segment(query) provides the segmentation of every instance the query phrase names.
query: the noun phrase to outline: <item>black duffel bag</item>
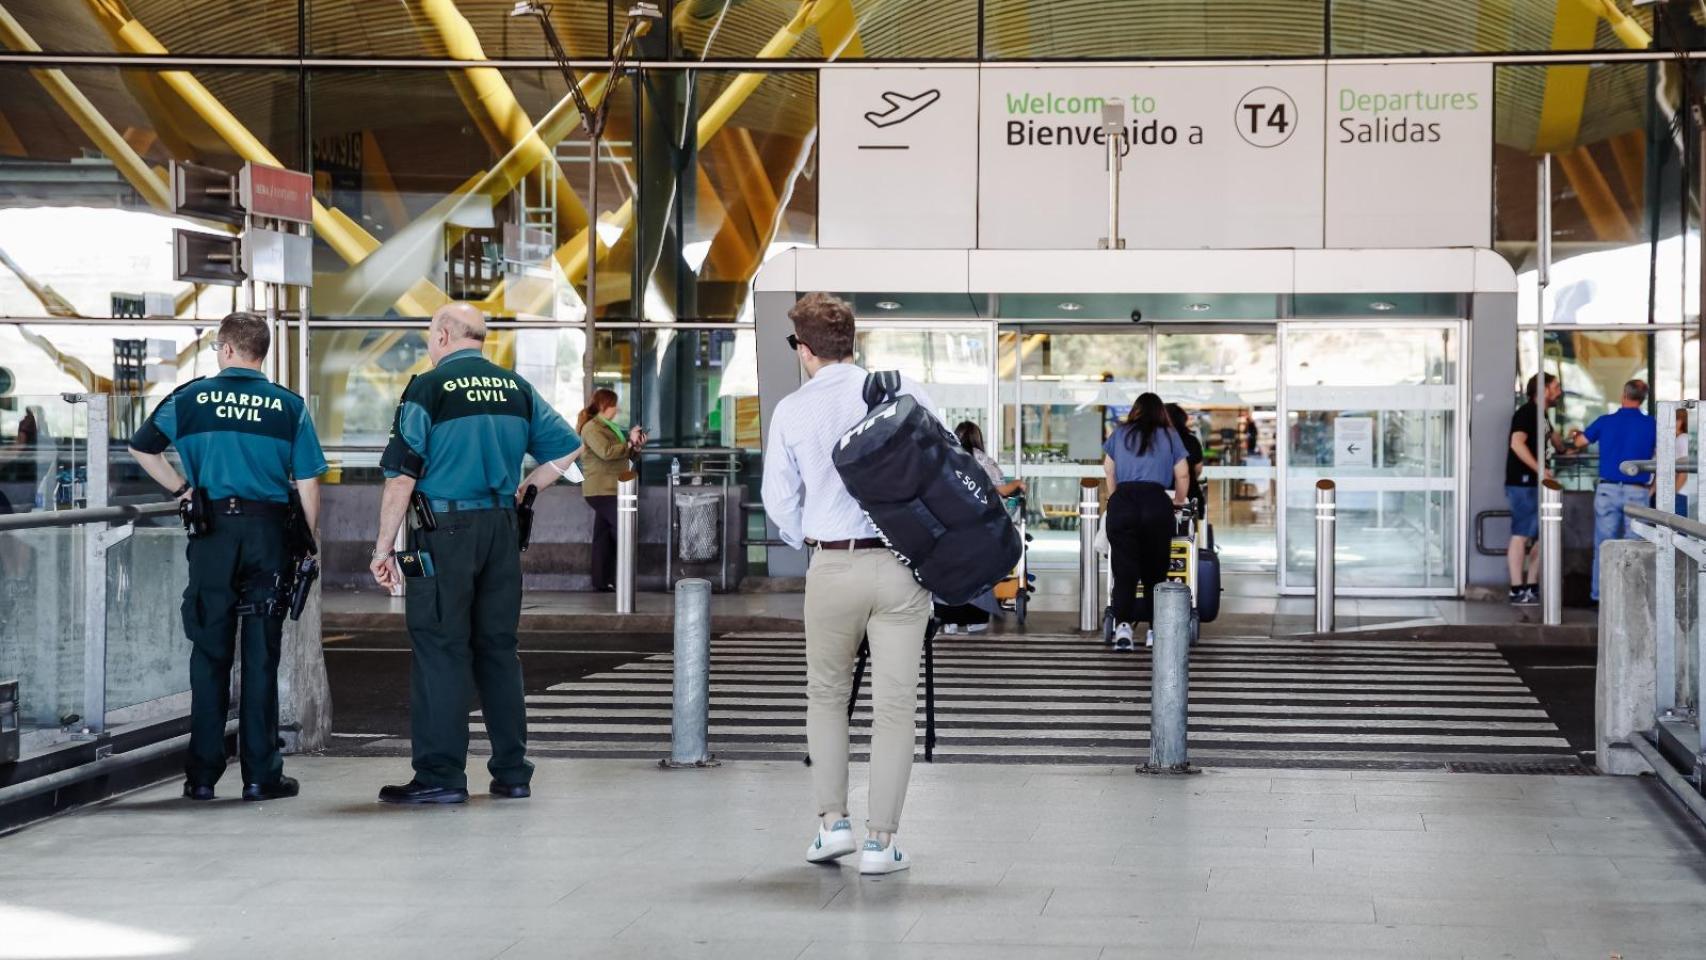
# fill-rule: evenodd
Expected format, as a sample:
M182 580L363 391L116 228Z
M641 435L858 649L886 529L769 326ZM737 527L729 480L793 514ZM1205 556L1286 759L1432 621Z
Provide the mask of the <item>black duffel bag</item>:
M914 578L946 604L968 603L1008 575L1023 552L1020 537L988 475L950 430L910 396L898 394L901 379L895 370L869 373L864 392L869 414L838 441L832 459L848 491L876 526L890 550L913 571Z

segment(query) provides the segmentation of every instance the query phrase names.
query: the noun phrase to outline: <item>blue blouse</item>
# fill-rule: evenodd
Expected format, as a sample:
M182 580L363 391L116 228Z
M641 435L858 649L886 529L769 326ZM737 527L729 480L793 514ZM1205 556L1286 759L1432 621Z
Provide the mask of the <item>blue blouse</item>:
M1116 485L1131 482L1143 482L1154 483L1170 489L1174 483L1174 466L1186 458L1186 451L1176 432L1170 427L1157 429L1151 438L1148 449L1140 454L1136 448L1141 445L1141 433L1131 438L1131 446L1127 444L1128 434L1136 433L1137 427L1123 423L1106 439L1103 450L1113 460Z

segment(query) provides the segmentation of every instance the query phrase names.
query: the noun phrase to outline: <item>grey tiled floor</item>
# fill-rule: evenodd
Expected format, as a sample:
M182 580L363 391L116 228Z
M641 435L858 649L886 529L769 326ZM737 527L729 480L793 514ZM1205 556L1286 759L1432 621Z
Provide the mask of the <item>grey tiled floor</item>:
M810 825L807 773L798 763L739 763L708 771L662 772L645 761L541 760L532 801L502 803L480 797L464 808L389 809L372 802L377 785L407 771L400 761L311 758L290 761L306 792L293 802L188 806L168 784L0 839L0 957L481 958L662 958L978 960L1279 957L1284 958L1699 958L1706 931L1706 840L1649 782L1607 778L1490 777L1412 772L1214 770L1190 779L1143 780L1124 769L919 764L901 837L918 862L912 873L875 880L801 861Z

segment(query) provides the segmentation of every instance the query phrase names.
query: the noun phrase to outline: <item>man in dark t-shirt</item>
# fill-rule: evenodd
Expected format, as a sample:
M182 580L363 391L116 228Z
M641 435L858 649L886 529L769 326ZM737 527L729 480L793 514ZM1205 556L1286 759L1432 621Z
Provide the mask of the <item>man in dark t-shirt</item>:
M1540 481L1552 475L1540 461L1540 445L1535 438L1538 428L1536 400L1539 378L1531 376L1526 387L1527 401L1517 408L1511 423L1506 461L1506 491L1511 511L1510 536L1507 557L1510 586L1509 599L1513 604L1530 605L1538 603L1538 573L1539 553L1536 549L1539 533L1538 503ZM1547 410L1555 409L1564 392L1556 376L1544 374ZM1565 449L1549 421L1546 438L1555 451Z

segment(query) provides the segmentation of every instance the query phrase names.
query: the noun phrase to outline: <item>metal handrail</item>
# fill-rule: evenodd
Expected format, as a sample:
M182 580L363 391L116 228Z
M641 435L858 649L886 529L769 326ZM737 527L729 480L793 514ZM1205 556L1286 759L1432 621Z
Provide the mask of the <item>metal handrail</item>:
M162 502L55 511L42 511L0 515L0 532L31 529L78 526L82 524L131 521L145 517L174 515L178 512L178 501L170 500Z
M1625 460L1620 465L1620 471L1626 476L1633 477L1643 473L1653 473L1658 471L1659 467L1657 461L1652 459L1644 460ZM1680 461L1676 465L1675 469L1677 473L1690 474L1696 473L1696 464Z
M1626 516L1685 535L1697 540L1706 541L1706 523L1694 520L1675 514L1652 508L1630 504L1623 508Z

